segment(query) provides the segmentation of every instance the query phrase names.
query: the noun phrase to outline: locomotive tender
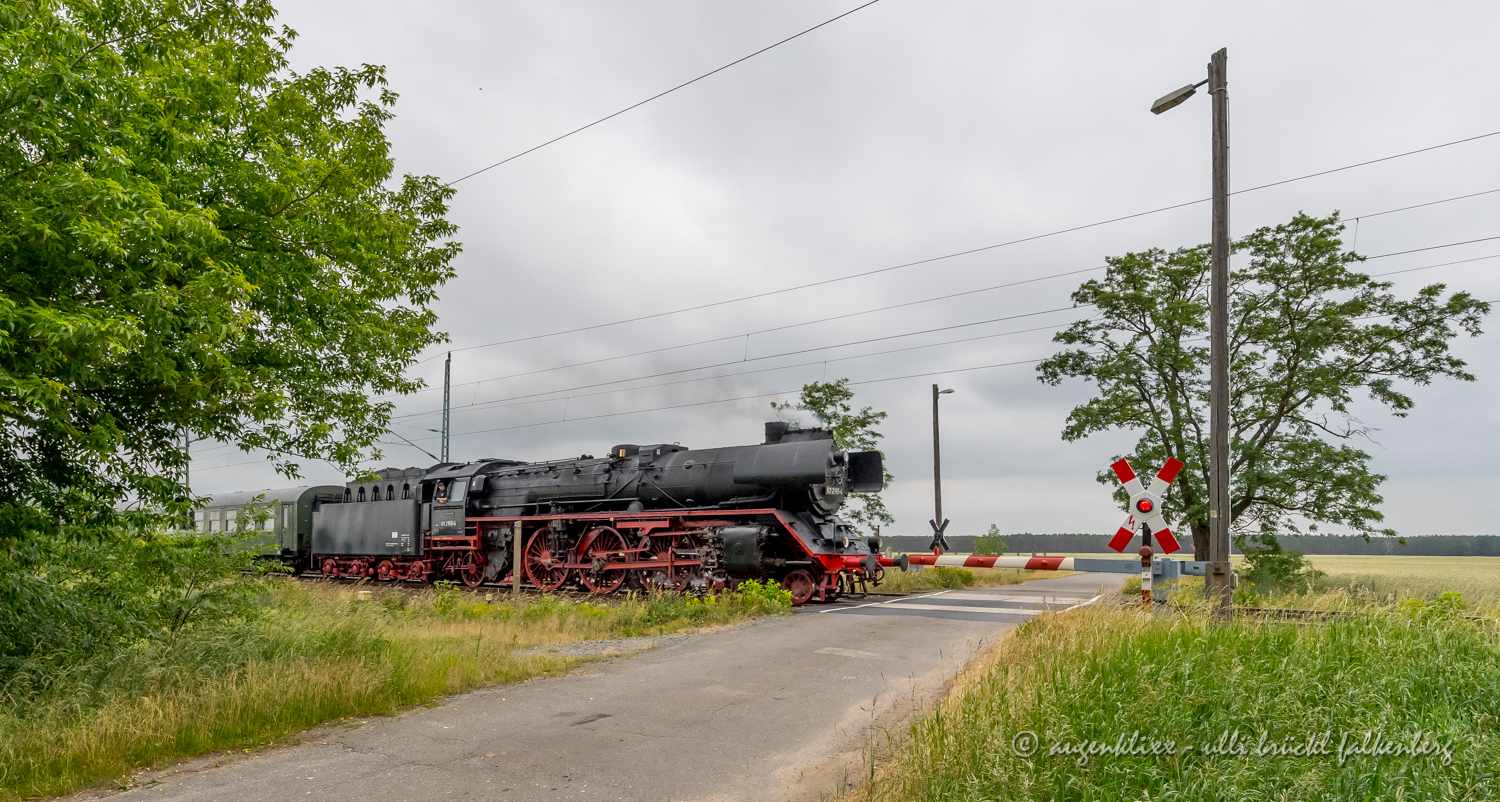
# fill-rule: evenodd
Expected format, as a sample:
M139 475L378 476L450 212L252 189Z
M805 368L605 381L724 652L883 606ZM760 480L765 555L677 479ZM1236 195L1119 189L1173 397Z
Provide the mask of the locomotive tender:
M575 585L602 595L628 587L705 591L726 588L743 579L774 579L793 594L794 603L831 599L882 577L878 538L863 539L835 515L850 493L883 490L882 454L842 451L825 429L792 430L786 422L768 422L763 444L694 450L676 444L618 445L605 457L530 463L499 459L376 472L374 480L349 482L338 494L303 494L313 498L310 537L268 538L286 564L327 576L416 581L453 578L473 588L486 583L510 587L515 580L515 538L520 537L521 581L547 591Z

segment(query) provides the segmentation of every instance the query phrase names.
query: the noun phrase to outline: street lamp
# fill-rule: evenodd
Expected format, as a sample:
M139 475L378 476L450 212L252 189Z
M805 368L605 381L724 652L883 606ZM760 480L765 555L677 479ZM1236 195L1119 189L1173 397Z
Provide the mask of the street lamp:
M930 521L933 531L933 539L930 547L938 554L949 550L944 534L949 521L943 517L941 491L940 444L939 421L939 395L954 393L953 389L939 389L939 385L932 384L933 412L934 479L935 517Z
M1171 92L1153 103L1151 112L1160 114L1184 102L1206 83L1212 98L1212 198L1210 320L1211 369L1210 384L1209 545L1207 557L1206 588L1214 618L1227 621L1232 615L1232 571L1229 554L1229 370L1227 325L1229 269L1229 185L1227 83L1226 71L1227 49L1221 49L1210 57L1207 80Z

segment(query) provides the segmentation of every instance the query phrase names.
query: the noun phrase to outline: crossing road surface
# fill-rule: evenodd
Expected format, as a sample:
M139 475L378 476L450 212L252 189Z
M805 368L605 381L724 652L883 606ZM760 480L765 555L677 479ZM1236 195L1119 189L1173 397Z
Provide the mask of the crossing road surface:
M323 800L398 802L405 800L628 800L664 802L819 799L861 773L863 750L873 721L887 727L911 713L913 703L931 700L977 650L1042 609L1062 609L1087 601L1102 587L1118 588L1119 575L1083 574L1000 588L968 589L803 608L796 614L713 634L687 637L630 658L594 664L573 675L490 689L448 699L446 704L369 724L214 767L211 758L151 777L119 799L199 802Z

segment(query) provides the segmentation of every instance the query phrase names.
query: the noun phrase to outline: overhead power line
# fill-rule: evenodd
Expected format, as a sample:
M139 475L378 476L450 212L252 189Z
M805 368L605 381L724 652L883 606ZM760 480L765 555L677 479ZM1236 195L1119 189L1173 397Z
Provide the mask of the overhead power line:
M557 424L558 423L582 421L659 411L664 411L738 401L788 395L800 392L799 388L793 390L781 391L705 401L578 417L560 420L493 428L455 433L456 437ZM873 384L906 379L944 375L1018 365L1033 364L1042 361L1046 358L1034 359L920 373L854 382L849 382L850 386ZM435 438L416 438L423 441Z
M473 410L549 402L655 388L776 371L851 360L964 343L1032 332L1059 329L1071 323L1039 327L886 350L846 357L842 357L708 376L591 393L575 393L576 390L590 389L695 371L802 353L808 350L824 350L869 342L861 341L760 357L749 360L740 360L666 372L632 377L549 391L519 395L458 407L454 411ZM1413 268L1370 274L1371 278L1426 270L1435 268L1500 258L1500 253L1487 256L1441 263ZM394 416L393 420L438 414L440 410L427 411ZM1384 254L1367 258L1373 259L1396 254ZM912 335L895 335L886 339ZM1084 307L1080 305L1069 309ZM913 334L929 333L924 331Z
M1369 214L1353 216L1347 219L1361 220L1393 213L1407 211L1477 197L1488 195L1500 192L1500 188L1488 190L1412 205Z
M726 373L591 393L578 393L574 391L608 386L659 377L746 363L738 361L628 378L542 392L508 397L454 408L454 412L480 410L551 402L648 389L806 367L946 346L1021 334L1060 329L1070 325L1075 321L1068 323L1024 329L854 355L730 373ZM430 410L422 412L393 416L394 420L439 414L441 410Z
M1500 258L1500 254L1461 260L1399 270L1389 271L1381 273L1370 274L1371 278L1405 273L1421 271L1434 268Z
M463 436L589 420L659 411L663 411L787 395L800 392L800 389L781 391L673 405L557 420L456 433L457 436ZM1026 364L1033 364L1043 361L1042 358L911 374L852 382L849 386L860 386L902 380L952 374ZM202 472L256 464L264 464L265 459L195 469ZM1500 298L1483 303L1500 303ZM428 437L417 440L430 440L439 438Z
M877 3L880 0L870 0L861 5L715 69L568 132L463 176L446 184L451 186L515 160L628 112L746 61Z
M722 342L734 341L750 336L959 297L1105 269L1105 264L1094 267L1060 272L1033 278L897 304L878 307L845 314L739 334L706 339L692 342L503 375L450 385L457 388L536 375ZM1070 306L923 330L902 334L762 356L719 362L692 368L621 379L607 384L646 379L687 372L830 349L880 340L911 336L1059 311L1076 307ZM1382 254L1365 257L1365 261L1492 240L1500 237L1489 237ZM398 419L434 413L422 412L394 416ZM1462 260L1411 270L1418 270L1475 260ZM570 391L564 389L535 395L550 395ZM434 387L416 391L413 395L440 389ZM589 385L578 389L600 385Z
M498 346L593 330L722 306L852 280L1039 240L1156 214L1208 202L1210 198L1202 198L1043 233L899 264L742 296L608 322L482 344L450 349L455 352ZM1239 195L1310 179L1497 136L1500 130L1289 178L1234 191L1230 195Z
M553 395L575 389L585 389L597 386L654 378L751 362L798 355L825 350L897 339L1029 317L1082 308L1076 304L1062 307L994 318L966 323L937 327L899 334L881 336L823 346L800 349L746 359L741 359L690 368L680 369L574 388L556 390L534 395ZM433 411L392 416L397 419L433 414Z
M821 317L811 320L731 335L724 336L608 357L498 376L450 385L456 388L522 377L560 370L591 365L721 342L736 341L753 336L844 319L1002 289L1105 269L1102 265L1095 267L1066 271L913 301L883 306L832 316ZM406 396L435 391L441 388L429 387L411 393Z

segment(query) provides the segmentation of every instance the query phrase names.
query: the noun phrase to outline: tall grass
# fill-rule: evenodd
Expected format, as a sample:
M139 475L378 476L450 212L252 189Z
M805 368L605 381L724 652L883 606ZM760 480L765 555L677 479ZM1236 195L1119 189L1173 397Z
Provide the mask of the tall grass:
M1433 799L1484 800L1500 798L1500 633L1495 624L1426 614L1426 608L1384 608L1328 623L1299 625L1242 620L1213 627L1199 614L1144 615L1136 611L1089 608L1035 619L1017 630L948 702L912 727L907 744L861 794L869 802L924 800L1304 800ZM1438 757L1352 757L1340 766L1336 750L1346 733L1359 743L1368 732L1404 742L1420 736L1452 748L1451 766ZM1093 756L1083 766L1075 755L1051 753L1055 746L1099 742L1111 746L1138 733L1141 741L1173 741L1175 754L1167 756ZM1259 748L1262 732L1272 747L1330 735L1330 755L1273 758ZM1040 751L1028 759L1014 749L1019 733L1036 733ZM1206 754L1236 731L1246 754Z
M1500 557L1472 557L1377 555L1313 555L1308 558L1316 568L1325 574L1314 583L1318 589L1342 589L1356 595L1378 601L1396 601L1432 598L1446 592L1459 592L1471 608L1500 614Z
M1053 578L1072 575L1077 572L1043 572L1014 569L959 568L939 567L919 571L903 572L898 568L887 569L878 592L897 593L970 587L997 587L1022 583L1036 579Z
M783 612L789 607L769 594L744 593L701 600L674 594L627 598L607 605L546 596L492 603L460 590L387 591L377 600L359 601L353 588L269 580L265 608L261 616L186 630L175 636L125 649L110 658L65 669L39 669L16 675L0 691L0 800L57 795L146 766L220 750L269 744L312 725L349 716L381 715L477 687L563 673L588 658L525 651L539 645L589 639L660 634Z

